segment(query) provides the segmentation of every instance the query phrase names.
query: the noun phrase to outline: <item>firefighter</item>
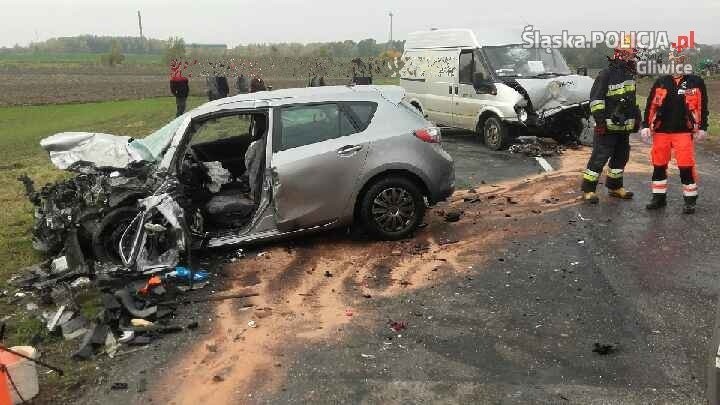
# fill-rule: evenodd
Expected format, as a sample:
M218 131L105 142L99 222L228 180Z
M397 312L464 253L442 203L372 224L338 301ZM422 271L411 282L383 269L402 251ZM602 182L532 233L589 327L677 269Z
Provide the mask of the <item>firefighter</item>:
M649 210L655 210L666 206L667 178L667 169L673 150L680 175L683 187L684 205L683 212L690 215L695 212L698 193L694 145L693 141L702 141L707 137L708 119L708 103L706 87L702 78L692 74L674 74L662 76L656 80L648 96L641 137L647 142L652 141L651 156L653 166L652 183L652 201L645 207ZM670 62L677 66L685 63L685 56L681 53L670 52Z
M599 199L596 193L597 184L605 165L608 164L608 172L605 184L608 189L609 196L621 199L631 199L634 194L623 187L623 173L630 154L629 134L638 130L640 123L640 110L636 103L635 84L635 64L636 50L630 47L620 47L614 50L613 56L608 58L609 66L598 74L590 93L590 111L595 121L593 150L583 175L582 189L584 201L594 204L598 203Z

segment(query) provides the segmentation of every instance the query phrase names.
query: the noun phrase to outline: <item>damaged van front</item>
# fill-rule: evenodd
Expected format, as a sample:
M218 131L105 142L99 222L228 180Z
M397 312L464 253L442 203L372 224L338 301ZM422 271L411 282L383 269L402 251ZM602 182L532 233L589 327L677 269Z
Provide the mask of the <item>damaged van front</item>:
M482 49L497 86L507 86L512 91L506 92L509 102L503 113L503 121L519 135L534 135L545 134L565 142L578 140L584 131L589 131L589 94L593 84L593 78L572 74L562 54L556 49L527 48L522 45L504 45L502 46L486 46Z
M471 29L445 29L410 33L405 46L400 82L407 92L407 101L429 119L439 125L475 131L489 148L496 150L504 149L519 136L540 135L553 138L564 143L575 142L590 130L589 97L593 81L590 77L572 74L563 56L557 49L529 48L519 44L492 46L482 46Z

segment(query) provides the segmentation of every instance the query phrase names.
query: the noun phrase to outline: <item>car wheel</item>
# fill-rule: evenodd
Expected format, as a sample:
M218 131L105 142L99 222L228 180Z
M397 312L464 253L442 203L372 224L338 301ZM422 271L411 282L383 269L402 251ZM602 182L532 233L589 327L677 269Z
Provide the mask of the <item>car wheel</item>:
M409 179L395 176L381 179L370 186L362 197L360 218L365 229L378 238L388 240L396 240L405 238L411 235L422 221L425 211L425 201L419 187Z
M119 264L123 264L119 255L118 248L122 235L139 211L135 208L131 207L120 207L107 214L102 220L99 226L92 236L92 248L96 260Z
M484 141L487 147L493 150L502 150L507 146L508 131L507 127L503 124L499 118L493 116L486 119L483 126L483 135Z

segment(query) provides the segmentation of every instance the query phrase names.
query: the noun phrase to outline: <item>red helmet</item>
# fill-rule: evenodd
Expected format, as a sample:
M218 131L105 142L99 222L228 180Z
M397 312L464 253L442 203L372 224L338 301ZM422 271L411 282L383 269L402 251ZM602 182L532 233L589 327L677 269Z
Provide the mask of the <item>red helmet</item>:
M632 42L632 38L630 35L626 35L621 42L614 50L613 59L623 60L627 61L634 60L638 54L638 50L633 46Z

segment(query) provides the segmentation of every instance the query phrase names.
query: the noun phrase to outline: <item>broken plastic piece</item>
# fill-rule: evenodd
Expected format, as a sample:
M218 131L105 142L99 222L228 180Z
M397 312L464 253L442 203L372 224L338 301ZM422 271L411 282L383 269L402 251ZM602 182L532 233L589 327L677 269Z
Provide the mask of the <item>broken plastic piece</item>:
M114 295L119 299L125 309L133 316L137 318L146 318L153 315L157 312L157 307L153 306L143 309L139 309L137 308L133 298L131 297L130 292L126 289L117 290Z
M154 325L154 323L150 321L148 321L144 319L134 318L135 319L131 319L131 325L135 327L149 327Z
M122 343L126 343L132 340L135 336L135 332L132 330L127 330L122 332L122 334L118 340L118 342Z
M176 278L185 280L190 281L191 274L191 270L185 267L177 266L174 271L166 274L166 277ZM193 282L203 282L207 280L209 276L208 272L200 270L201 271L195 271L193 275Z

